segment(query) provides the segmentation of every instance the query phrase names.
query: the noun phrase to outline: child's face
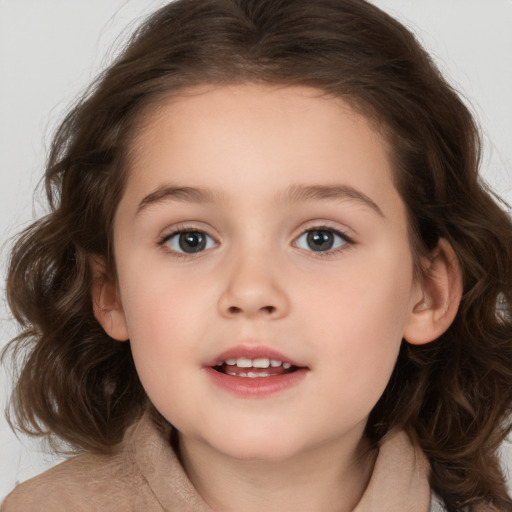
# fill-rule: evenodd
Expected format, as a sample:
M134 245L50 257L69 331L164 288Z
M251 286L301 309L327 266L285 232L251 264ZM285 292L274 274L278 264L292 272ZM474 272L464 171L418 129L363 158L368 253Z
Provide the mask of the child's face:
M136 139L135 156L125 193L116 214L114 246L123 316L129 338L140 379L154 405L181 432L181 443L196 443L231 457L280 458L298 454L322 445L360 439L369 414L390 378L407 323L422 294L415 282L404 205L392 183L386 143L365 119L340 101L323 97L311 89L243 85L210 89L171 100L153 113ZM290 373L283 365L266 369L243 368L244 359L261 359L260 366L271 364L264 359L288 361L300 367ZM227 359L239 359L240 366L216 366ZM252 378L260 372L274 375Z

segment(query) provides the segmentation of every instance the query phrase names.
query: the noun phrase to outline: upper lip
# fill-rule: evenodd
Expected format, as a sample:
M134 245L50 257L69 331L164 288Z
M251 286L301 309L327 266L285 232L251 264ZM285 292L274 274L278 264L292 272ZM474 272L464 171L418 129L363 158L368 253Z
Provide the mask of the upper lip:
M213 367L221 364L228 359L235 359L244 358L253 360L255 359L264 358L281 361L281 362L291 364L289 365L299 367L304 366L284 355L278 351L270 347L262 345L254 345L240 344L225 351L214 358L206 362L204 366Z

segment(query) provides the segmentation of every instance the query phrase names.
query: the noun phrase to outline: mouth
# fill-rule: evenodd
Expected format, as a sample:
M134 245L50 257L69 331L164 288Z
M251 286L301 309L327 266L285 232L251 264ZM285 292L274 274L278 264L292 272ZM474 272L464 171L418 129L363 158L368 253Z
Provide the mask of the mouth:
M300 368L290 363L282 361L278 359L271 359L266 357L262 357L251 359L243 357L237 358L229 358L218 363L212 368L218 372L227 375L245 378L254 378L275 377L295 372Z
M268 347L245 345L240 345L220 355L206 364L205 369L213 383L224 390L241 397L255 398L269 396L299 384L309 372L309 368L299 363Z

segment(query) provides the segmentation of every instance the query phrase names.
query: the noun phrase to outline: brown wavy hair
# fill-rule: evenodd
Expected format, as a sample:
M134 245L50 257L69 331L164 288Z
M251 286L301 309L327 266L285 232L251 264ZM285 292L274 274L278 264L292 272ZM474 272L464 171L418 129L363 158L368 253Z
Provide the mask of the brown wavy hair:
M129 343L120 343L108 337L95 319L91 302L91 255L103 256L115 278L115 264L111 248L113 218L125 184L132 140L149 107L193 85L251 82L315 87L348 102L378 125L392 146L396 186L408 210L412 247L416 258L435 247L441 236L453 246L462 272L464 291L459 311L449 330L434 342L419 347L403 343L393 376L369 418L366 435L377 442L391 429L404 428L424 450L432 463L431 486L445 501L449 512L488 503L500 510L512 510L496 451L506 434L512 399L512 223L497 199L479 178L479 136L471 114L406 27L365 0L176 0L150 16L134 34L121 55L96 81L65 119L54 137L44 177L50 212L23 232L12 250L7 285L8 304L23 330L9 345L11 355L18 361L17 384L12 397L13 423L26 432L63 439L75 449L106 453L120 442L125 431L149 403L133 364Z

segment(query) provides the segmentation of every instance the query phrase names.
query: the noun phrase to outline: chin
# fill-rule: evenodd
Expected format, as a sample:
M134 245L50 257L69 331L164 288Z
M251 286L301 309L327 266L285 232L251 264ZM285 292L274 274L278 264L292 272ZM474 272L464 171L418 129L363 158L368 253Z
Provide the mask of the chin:
M294 440L275 431L270 430L265 432L238 432L209 440L209 444L218 451L231 458L243 461L282 461L295 455L304 448L299 442Z

